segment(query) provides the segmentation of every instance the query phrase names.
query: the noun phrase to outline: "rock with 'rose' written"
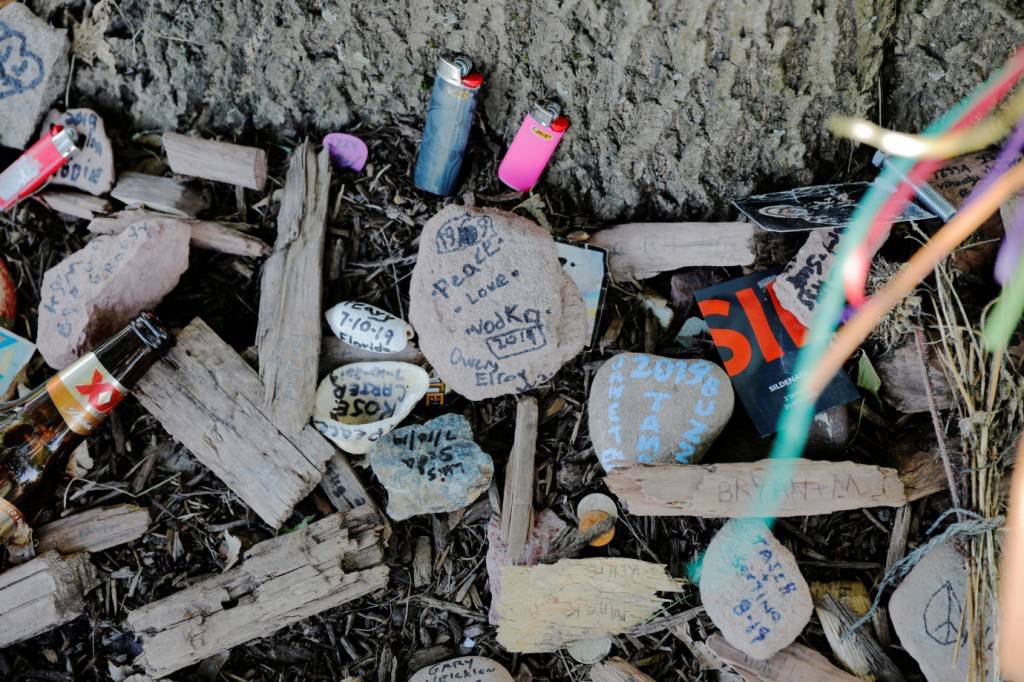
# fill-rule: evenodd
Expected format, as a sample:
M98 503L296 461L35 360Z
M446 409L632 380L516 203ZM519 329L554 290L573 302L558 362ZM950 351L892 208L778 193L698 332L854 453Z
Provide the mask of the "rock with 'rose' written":
M355 454L364 454L370 451L374 443L405 419L428 390L430 380L425 370L410 363L390 361L352 363L338 368L325 377L317 389L313 418L314 427L344 451Z
M454 682L458 681L473 682L512 682L513 678L507 670L500 664L488 658L477 656L465 656L437 663L419 671L411 678L409 682Z
M124 326L138 312L155 307L175 286L188 265L190 229L179 221L157 219L133 224L117 235L97 237L80 250L70 255L45 273L40 293L37 346L46 363L57 370L68 366L84 352Z
M582 350L587 340L587 309L579 290L562 269L552 235L527 219L505 211L448 206L425 224L410 287L410 319L419 337L421 350L446 384L472 401L527 391L549 380L563 364Z
M446 414L420 425L409 426L390 432L378 440L371 451L371 465L377 477L388 491L388 515L396 521L416 515L455 511L467 506L489 487L494 468L492 458L474 442L471 428L465 417L457 414Z
M673 462L691 464L698 462L726 425L733 411L734 395L730 380L721 368L706 360L679 360L638 353L621 353L606 362L595 375L588 402L589 428L595 451L605 470L638 462L653 464Z
M793 642L809 621L813 608L811 593L791 552L778 542L763 521L756 519L733 519L726 523L709 544L701 571L700 589L701 599L708 615L730 644L752 658L765 660Z

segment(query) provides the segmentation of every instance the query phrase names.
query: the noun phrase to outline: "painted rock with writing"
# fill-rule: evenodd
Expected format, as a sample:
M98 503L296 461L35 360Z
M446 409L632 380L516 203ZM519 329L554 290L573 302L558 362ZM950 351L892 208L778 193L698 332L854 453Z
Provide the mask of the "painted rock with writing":
M390 361L353 363L336 369L324 378L317 390L313 420L314 427L346 452L360 455L369 452L375 442L398 425L413 409L429 388L429 375L422 368L409 363Z
M334 334L345 343L357 348L376 353L395 353L404 350L413 335L413 330L408 323L374 306L361 302L347 301L339 303L328 310L325 315L328 324Z
M569 527L553 510L546 509L533 515L533 524L527 537L520 563L524 565L534 565L552 550L558 537ZM486 556L486 564L491 595L491 604L489 612L489 622L495 626L499 621L498 606L501 589L501 574L504 567L514 563L508 556L508 546L501 538L500 525L500 516L496 515L491 518L487 533L488 539L488 548Z
M34 354L36 347L32 342L12 332L5 330L0 330L0 397L9 397L13 392L16 383L23 374L25 368Z
M465 656L437 663L426 668L419 670L408 682L512 682L513 678L506 668L489 658L477 656Z
M893 593L889 603L889 612L896 632L904 648L918 663L929 682L961 682L968 678L967 634L972 625L965 611L967 604L967 571L964 559L951 541L933 548L911 571ZM986 635L991 638L991 627Z
M781 306L793 314L802 325L810 327L818 296L831 268L835 253L840 241L840 232L836 230L815 230L810 232L805 243L775 281L774 291Z
M493 460L474 442L470 424L461 414L446 414L422 424L401 428L384 435L374 445L370 453L371 465L378 478L389 492L387 514L396 521L415 515L455 511L469 505L488 489L494 469Z
M763 521L756 519L733 519L726 523L709 544L701 570L700 591L702 602L709 616L729 643L750 657L761 660L767 659L793 642L809 621L813 608L811 593L791 552L777 541Z
M37 346L46 363L56 369L66 367L84 352L124 326L136 313L156 306L175 286L188 265L190 229L179 221L158 219L133 224L117 235L96 237L82 249L70 255L45 273L40 293Z
M603 364L591 385L588 406L590 436L596 453L605 470L633 463L696 463L720 434L731 416L734 406L734 395L730 380L722 368L706 360L681 360L636 353L621 353Z
M63 113L52 109L44 119L40 132L40 136L53 125L59 125L76 130L79 135L78 145L80 150L50 179L50 184L70 186L95 195L107 194L112 188L115 176L113 153L103 120L95 111L86 108L70 109Z
M68 51L69 43L66 30L53 28L21 3L13 3L0 8L0 76L0 122L0 145L21 149L33 141L39 122L56 99L64 94L69 71Z
M419 337L421 350L446 384L472 401L530 390L551 378L561 366L582 350L587 339L587 310L578 289L561 267L553 239L547 231L517 215L495 209L469 209L450 205L428 221L423 230L417 261L410 286L410 319Z

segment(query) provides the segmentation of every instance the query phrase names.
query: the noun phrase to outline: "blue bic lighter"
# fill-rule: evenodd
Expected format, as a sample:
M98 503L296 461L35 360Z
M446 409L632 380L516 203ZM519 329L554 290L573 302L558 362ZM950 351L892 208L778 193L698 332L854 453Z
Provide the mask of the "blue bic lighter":
M438 58L436 74L414 175L415 187L439 196L449 196L455 192L476 106L478 94L484 78L479 72L473 71L472 61L464 55L445 54Z

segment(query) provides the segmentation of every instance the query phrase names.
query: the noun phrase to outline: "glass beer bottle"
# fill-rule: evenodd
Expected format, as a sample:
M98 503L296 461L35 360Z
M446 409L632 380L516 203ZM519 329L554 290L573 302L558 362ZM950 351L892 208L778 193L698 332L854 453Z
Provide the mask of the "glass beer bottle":
M27 529L26 515L34 513L52 490L71 453L104 419L134 386L141 377L172 343L173 337L155 315L144 311L107 341L56 375L29 395L16 401L0 404L0 546Z

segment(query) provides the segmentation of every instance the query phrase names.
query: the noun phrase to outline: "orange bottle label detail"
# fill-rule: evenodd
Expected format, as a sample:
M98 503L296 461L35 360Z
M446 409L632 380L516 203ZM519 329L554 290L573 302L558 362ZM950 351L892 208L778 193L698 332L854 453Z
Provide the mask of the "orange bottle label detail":
M126 390L103 366L94 354L90 353L50 379L47 384L48 393L70 429L80 435L87 435L96 429L103 420L126 395Z

